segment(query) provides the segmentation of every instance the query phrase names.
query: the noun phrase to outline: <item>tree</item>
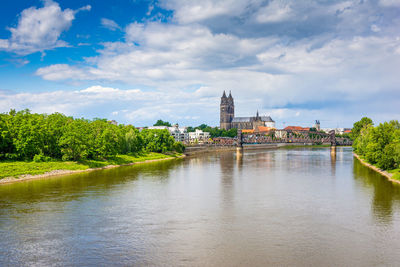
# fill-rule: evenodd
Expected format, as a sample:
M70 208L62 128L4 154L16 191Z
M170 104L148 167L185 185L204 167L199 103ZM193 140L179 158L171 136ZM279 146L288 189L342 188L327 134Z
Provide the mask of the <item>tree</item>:
M83 119L79 119L75 120L72 120L66 125L64 135L59 139L59 144L61 148L62 154L62 160L75 160L86 159L89 154L89 140L88 142L89 134L88 130L89 128L89 122Z
M153 126L166 126L171 127L171 124L169 122L161 120L160 118Z
M369 125L373 125L373 121L369 118L368 117L364 117L359 121L354 123L352 131L350 134L351 139L354 140L358 137L360 133L363 128Z

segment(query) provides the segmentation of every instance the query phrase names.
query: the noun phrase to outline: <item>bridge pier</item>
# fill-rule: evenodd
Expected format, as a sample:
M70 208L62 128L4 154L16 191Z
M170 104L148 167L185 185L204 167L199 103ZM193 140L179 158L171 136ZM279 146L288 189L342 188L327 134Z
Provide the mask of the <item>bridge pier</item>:
M336 141L335 132L336 131L332 130L329 132L330 140L331 144L330 151L332 157L336 158Z
M243 131L239 130L237 132L237 136L238 142L237 140L237 145L236 149L237 157L242 157L243 155L243 137L242 132Z

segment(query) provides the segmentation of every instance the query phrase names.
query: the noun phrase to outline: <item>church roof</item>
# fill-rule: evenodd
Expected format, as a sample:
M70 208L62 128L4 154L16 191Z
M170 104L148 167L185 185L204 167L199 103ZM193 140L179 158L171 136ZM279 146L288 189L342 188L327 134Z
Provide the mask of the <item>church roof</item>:
M250 122L250 117L234 117L232 121L233 122Z
M269 116L261 116L261 120L265 122L276 122Z
M256 117L234 117L232 121L233 122L251 122L251 119ZM265 122L274 122L270 116L260 116L261 120Z

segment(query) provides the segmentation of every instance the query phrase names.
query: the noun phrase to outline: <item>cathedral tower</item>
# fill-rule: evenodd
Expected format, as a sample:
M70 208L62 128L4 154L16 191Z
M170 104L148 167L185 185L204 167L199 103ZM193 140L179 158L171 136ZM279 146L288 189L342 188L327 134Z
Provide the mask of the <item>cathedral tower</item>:
M234 117L234 101L230 91L228 98L226 95L224 90L222 97L221 96L220 113L220 129L223 129L228 130L232 128L232 124L231 123Z

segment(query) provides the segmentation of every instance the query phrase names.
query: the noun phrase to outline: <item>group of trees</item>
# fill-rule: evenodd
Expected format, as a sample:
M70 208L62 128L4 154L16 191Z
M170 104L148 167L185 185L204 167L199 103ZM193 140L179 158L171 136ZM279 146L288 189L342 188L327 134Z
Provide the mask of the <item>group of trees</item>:
M371 118L364 117L359 121L355 123L350 136L354 140L353 144L354 152L365 158L368 162L386 170L395 169L400 167L400 123L397 121L384 122L375 127L373 125Z
M140 132L134 127L130 125L115 125L108 122L104 119L96 119L92 120L82 119L75 119L59 113L55 113L50 115L32 113L28 110L18 111L12 110L8 113L0 114L0 160L10 159L13 160L39 160L58 159L67 160L100 159L112 157L118 154L130 154L144 151L153 152L165 152L175 150L181 153L184 147L181 143L177 143L167 130L151 130L145 129Z
M235 128L233 128L229 130L220 129L217 127L212 127L205 124L202 124L196 127L189 127L187 128L188 132L193 132L197 129L199 129L205 132L209 132L211 138L218 137L232 137L232 138L237 136L237 129Z
M202 124L196 127L190 127L192 126L187 127L187 131L189 132L193 132L197 129L199 129L205 132L209 132L211 138L218 137L232 137L232 138L237 136L237 129L235 128L228 130L220 129L217 127L212 127L205 124ZM171 127L171 123L170 122L159 119L153 126L166 126Z

